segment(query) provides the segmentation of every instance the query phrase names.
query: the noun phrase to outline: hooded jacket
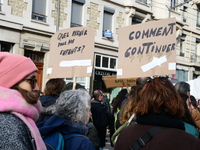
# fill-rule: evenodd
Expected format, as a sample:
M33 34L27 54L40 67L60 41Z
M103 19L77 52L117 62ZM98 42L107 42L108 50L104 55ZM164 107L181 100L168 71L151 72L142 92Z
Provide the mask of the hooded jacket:
M54 115L51 117L46 121L44 121L38 124L37 125L42 136L47 134L56 130L59 131L62 135L66 135L72 133L80 133L78 134L86 135L87 131L87 127L84 127L78 124L74 124L72 125L68 120L58 117L60 116ZM67 150L95 150L95 149L92 143L88 138L80 136L76 136L78 137L74 137L67 140L65 140L64 149Z
M58 97L54 96L43 95L39 97L41 98L40 99L42 106L42 113L41 111L38 121L37 119L37 123L44 121L45 121L51 117L51 116L55 114L55 105L54 105Z

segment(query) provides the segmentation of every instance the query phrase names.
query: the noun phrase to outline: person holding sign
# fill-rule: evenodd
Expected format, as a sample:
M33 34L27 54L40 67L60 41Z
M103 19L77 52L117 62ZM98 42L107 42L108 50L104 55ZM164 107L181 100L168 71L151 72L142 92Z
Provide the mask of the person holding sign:
M180 96L171 82L167 77L157 77L147 82L139 93L139 100L134 110L135 115L137 124L131 125L122 130L119 136L114 149L117 150L131 150L137 147L141 148L144 150L168 150L172 149L175 150L187 149L194 150L198 150L200 146L200 140L189 133L185 132L184 124L181 119L184 114L184 107ZM146 136L148 131L152 136Z

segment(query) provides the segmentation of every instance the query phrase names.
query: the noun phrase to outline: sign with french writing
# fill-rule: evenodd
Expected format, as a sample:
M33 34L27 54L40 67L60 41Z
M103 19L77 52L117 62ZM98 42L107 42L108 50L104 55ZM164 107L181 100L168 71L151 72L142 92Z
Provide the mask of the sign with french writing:
M158 75L166 75L175 74L176 68L176 22L175 18L168 18L170 19L165 19L157 21L152 21L135 25L119 28L119 44L118 61L117 78L145 77L149 76Z
M72 28L60 30L53 35L50 42L50 47L49 60L47 72L48 78L70 78L75 76L76 77L87 77L91 76L93 63L94 47L94 30L86 27L75 27L77 28Z
M125 78L117 79L116 75L113 76L102 76L102 77L104 81L104 83L107 89L110 88L125 87L131 87L135 85L136 85L136 79L138 78L129 78L123 79Z

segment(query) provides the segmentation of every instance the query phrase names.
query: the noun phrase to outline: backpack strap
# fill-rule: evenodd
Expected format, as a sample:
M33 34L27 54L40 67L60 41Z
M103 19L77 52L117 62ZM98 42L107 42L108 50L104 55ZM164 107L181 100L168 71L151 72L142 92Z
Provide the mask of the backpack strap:
M152 139L154 135L158 133L160 131L166 128L167 127L155 126L153 127L148 131L140 138L139 138L135 144L129 147L130 149L131 150L138 150L145 146L148 141Z
M64 138L64 140L66 140L76 137L83 137L88 139L89 138L84 135L77 133L69 133L71 134L67 134L63 136Z

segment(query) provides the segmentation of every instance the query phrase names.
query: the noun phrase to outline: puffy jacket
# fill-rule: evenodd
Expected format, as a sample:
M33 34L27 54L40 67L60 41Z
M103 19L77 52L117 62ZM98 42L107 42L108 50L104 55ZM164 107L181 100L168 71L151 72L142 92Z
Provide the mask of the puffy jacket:
M86 135L87 131L87 128L82 126L78 124L73 124L73 125L68 121L56 115L54 115L51 117L46 121L41 122L37 124L37 125L42 136L48 134L48 133L54 131L52 130L57 130L64 135L66 135L72 133L78 133L84 135ZM95 149L92 143L87 137L77 136L78 137L74 137L67 140L65 140L65 144L64 149L67 150L95 150Z

